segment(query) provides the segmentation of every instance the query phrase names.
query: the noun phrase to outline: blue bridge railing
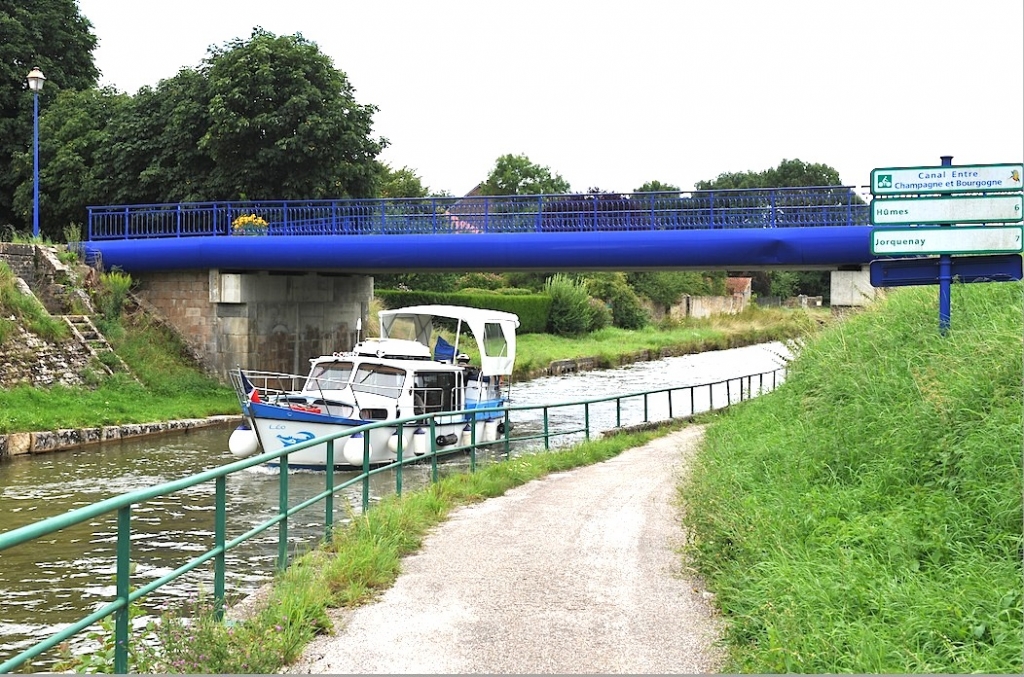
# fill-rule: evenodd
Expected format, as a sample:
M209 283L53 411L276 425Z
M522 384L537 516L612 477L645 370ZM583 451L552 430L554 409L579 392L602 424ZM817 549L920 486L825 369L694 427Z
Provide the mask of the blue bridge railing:
M362 235L620 231L853 226L870 224L868 205L853 186L614 194L443 197L382 199L210 202L88 207L88 239L101 240L261 234L274 235Z

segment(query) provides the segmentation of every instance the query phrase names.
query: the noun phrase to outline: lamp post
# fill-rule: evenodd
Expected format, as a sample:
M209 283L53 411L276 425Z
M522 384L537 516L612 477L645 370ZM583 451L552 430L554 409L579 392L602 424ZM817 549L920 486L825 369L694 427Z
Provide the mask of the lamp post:
M39 238L39 140L38 117L38 99L39 93L42 89L46 76L36 67L31 70L27 76L28 85L34 96L34 116L33 159L33 238Z

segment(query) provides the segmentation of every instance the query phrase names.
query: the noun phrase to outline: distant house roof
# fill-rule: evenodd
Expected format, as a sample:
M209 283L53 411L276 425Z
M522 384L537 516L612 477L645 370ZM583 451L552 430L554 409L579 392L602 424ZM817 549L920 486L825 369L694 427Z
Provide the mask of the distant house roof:
M726 279L726 286L729 294L751 294L752 277L730 277Z

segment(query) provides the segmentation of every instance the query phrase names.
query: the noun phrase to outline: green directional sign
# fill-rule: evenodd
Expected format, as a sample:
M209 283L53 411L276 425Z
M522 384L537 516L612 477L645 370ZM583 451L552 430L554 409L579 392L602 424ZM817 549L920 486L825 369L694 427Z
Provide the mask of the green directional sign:
M997 195L906 198L874 198L871 203L871 225L948 224L993 223L1015 223L1024 221L1024 195Z
M985 227L972 226L964 227L879 228L872 230L871 250L873 255L924 255L1018 253L1022 252L1022 237L1024 230L1021 226Z
M876 196L897 195L982 192L1024 191L1024 164L1003 163L1005 164L879 168L871 171L871 193Z

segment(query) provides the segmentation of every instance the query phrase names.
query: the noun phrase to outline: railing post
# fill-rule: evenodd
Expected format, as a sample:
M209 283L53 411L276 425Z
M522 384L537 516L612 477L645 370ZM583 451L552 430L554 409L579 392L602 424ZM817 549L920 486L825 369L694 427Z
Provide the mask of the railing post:
M668 415L669 419L674 419L673 412L673 403L672 401L673 389L669 388L667 392L668 398Z
M584 427L585 439L589 441L590 439L590 420L589 403L584 402Z
M429 423L430 446L431 462L431 479L432 483L437 483L438 479L437 454L436 437L436 426L435 419L431 416Z
M130 235L130 215L129 208L125 206L124 213L124 238L128 239Z
M288 502L288 455L284 454L280 459L279 470L279 516L283 518L278 524L278 548L277 569L283 571L287 566L288 522L287 518Z
M178 203L176 207L176 232L175 230L176 237L181 237L182 233L182 216L181 203Z
M696 414L695 407L695 399L694 386L689 386L690 394L690 413L692 417Z
M621 397L616 397L616 426L617 428L621 427Z
M215 513L214 536L214 548L219 551L214 560L214 609L215 617L219 620L223 618L225 600L226 556L225 548L226 536L226 504L227 500L226 483L226 475L215 478Z
M544 440L545 450L548 451L550 450L549 438L549 411L547 406L543 406L543 420Z
M477 453L476 452L476 424L475 415L470 414L467 424L470 429L470 447L469 451L470 457L470 472L475 474L476 470Z
M730 407L732 403L731 398L731 383L730 379L726 379L725 383L726 387L726 392L727 396L726 401L726 407Z
M644 410L644 422L647 423L649 422L648 405L648 394L646 391L643 396Z
M776 201L776 191L773 189L769 191L770 199L770 214L769 223L771 228L777 228Z
M361 505L362 513L365 515L369 507L369 501L370 479L369 473L370 469L370 435L371 431L365 430L363 436L363 454L361 491Z
M332 538L333 526L334 496L335 440L327 440L326 446L325 487L327 494L325 498L325 538L328 542Z
M403 423L397 424L397 432L398 436L396 454L397 467L396 470L396 493L399 497L402 495L403 473L404 466L403 462L404 446L404 442Z
M116 594L119 601L124 603L115 613L115 641L114 672L118 674L128 674L128 649L130 618L129 598L130 592L130 539L131 535L130 512L130 506L119 508L117 514L117 548L116 571Z
M511 424L507 408L504 413L504 448L506 461L510 456L510 438Z

